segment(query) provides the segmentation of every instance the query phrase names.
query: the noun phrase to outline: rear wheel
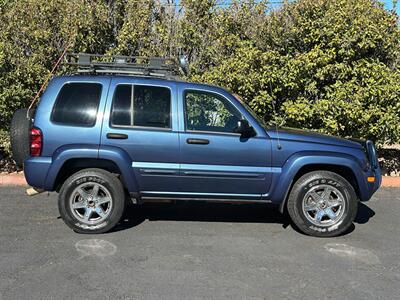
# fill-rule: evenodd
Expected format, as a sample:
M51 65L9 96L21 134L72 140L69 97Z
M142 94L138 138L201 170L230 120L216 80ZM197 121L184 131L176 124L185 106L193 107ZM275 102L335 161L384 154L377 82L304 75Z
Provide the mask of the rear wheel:
M303 232L309 235L323 237L330 237L340 235L350 228L357 213L357 206L358 204L357 197L353 188L349 182L339 175L335 173L327 171L315 171L303 175L294 185L288 199L287 208L290 216L294 224Z
M74 174L65 181L60 191L58 204L61 216L66 224L75 231L81 233L103 233L108 231L114 227L120 220L125 210L125 194L121 182L113 174L101 169L85 169Z

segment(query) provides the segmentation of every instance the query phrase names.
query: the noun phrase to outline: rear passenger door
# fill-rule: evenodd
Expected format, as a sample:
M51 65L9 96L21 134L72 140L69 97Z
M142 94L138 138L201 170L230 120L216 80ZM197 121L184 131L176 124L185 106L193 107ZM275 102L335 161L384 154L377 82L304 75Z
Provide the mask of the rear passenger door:
M139 190L144 197L160 196L180 190L178 178L179 174L179 141L177 129L177 112L175 84L169 81L128 78L114 78L111 83L106 107L102 133L101 146L110 146L122 149L128 154Z

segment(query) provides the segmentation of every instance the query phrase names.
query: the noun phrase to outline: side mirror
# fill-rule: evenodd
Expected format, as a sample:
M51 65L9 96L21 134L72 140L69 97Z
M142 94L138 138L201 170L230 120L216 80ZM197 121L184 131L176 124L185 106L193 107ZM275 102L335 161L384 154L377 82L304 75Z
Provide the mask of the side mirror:
M251 126L250 125L247 120L243 119L242 119L238 121L237 126L234 130L235 133L240 133L242 137L247 138L252 137L256 135L256 133L253 127Z

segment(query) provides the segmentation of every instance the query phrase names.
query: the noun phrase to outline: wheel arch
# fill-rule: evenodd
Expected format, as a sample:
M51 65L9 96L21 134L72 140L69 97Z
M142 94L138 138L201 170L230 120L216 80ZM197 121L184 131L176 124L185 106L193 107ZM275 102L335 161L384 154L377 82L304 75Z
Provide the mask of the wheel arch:
M97 168L106 170L120 175L120 179L125 188L130 192L134 193L138 191L138 186L131 165L131 159L127 153L120 148L112 147L99 147L85 145L85 147L71 145L58 149L52 159L51 167L48 172L46 178L45 189L51 191L57 190L66 178L72 174L82 169L89 168Z
M122 175L120 169L116 163L110 160L94 158L72 158L65 161L62 165L58 172L53 185L53 189L58 192L66 179L75 173L81 170L91 168L95 168L104 170L115 174ZM120 177L122 183L125 188L126 185Z
M288 197L295 182L303 175L313 171L330 171L339 175L346 179L353 187L356 193L357 197L362 199L364 196L362 191L363 187L360 179L363 175L361 168L353 157L342 156L338 156L335 152L335 156L306 156L294 157L288 160L282 169L282 173L278 181L279 183L271 197L272 201L279 204L279 211L283 214Z
M279 209L282 214L284 211L287 199L295 182L302 176L308 173L315 171L329 171L337 174L341 176L347 180L353 187L358 198L360 197L360 188L355 175L352 169L346 166L339 165L319 164L313 164L309 165L304 165L296 174L291 182L290 186L284 200L280 205Z

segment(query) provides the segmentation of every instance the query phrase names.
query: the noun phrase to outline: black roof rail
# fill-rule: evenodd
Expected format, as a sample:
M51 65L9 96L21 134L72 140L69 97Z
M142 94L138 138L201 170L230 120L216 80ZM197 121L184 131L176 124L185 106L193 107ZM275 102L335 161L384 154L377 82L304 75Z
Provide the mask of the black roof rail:
M77 67L77 73L96 74L111 74L126 75L144 77L150 77L170 79L179 79L180 71L179 64L174 58L148 57L133 56L107 55L80 53L67 53L65 57L65 63Z

